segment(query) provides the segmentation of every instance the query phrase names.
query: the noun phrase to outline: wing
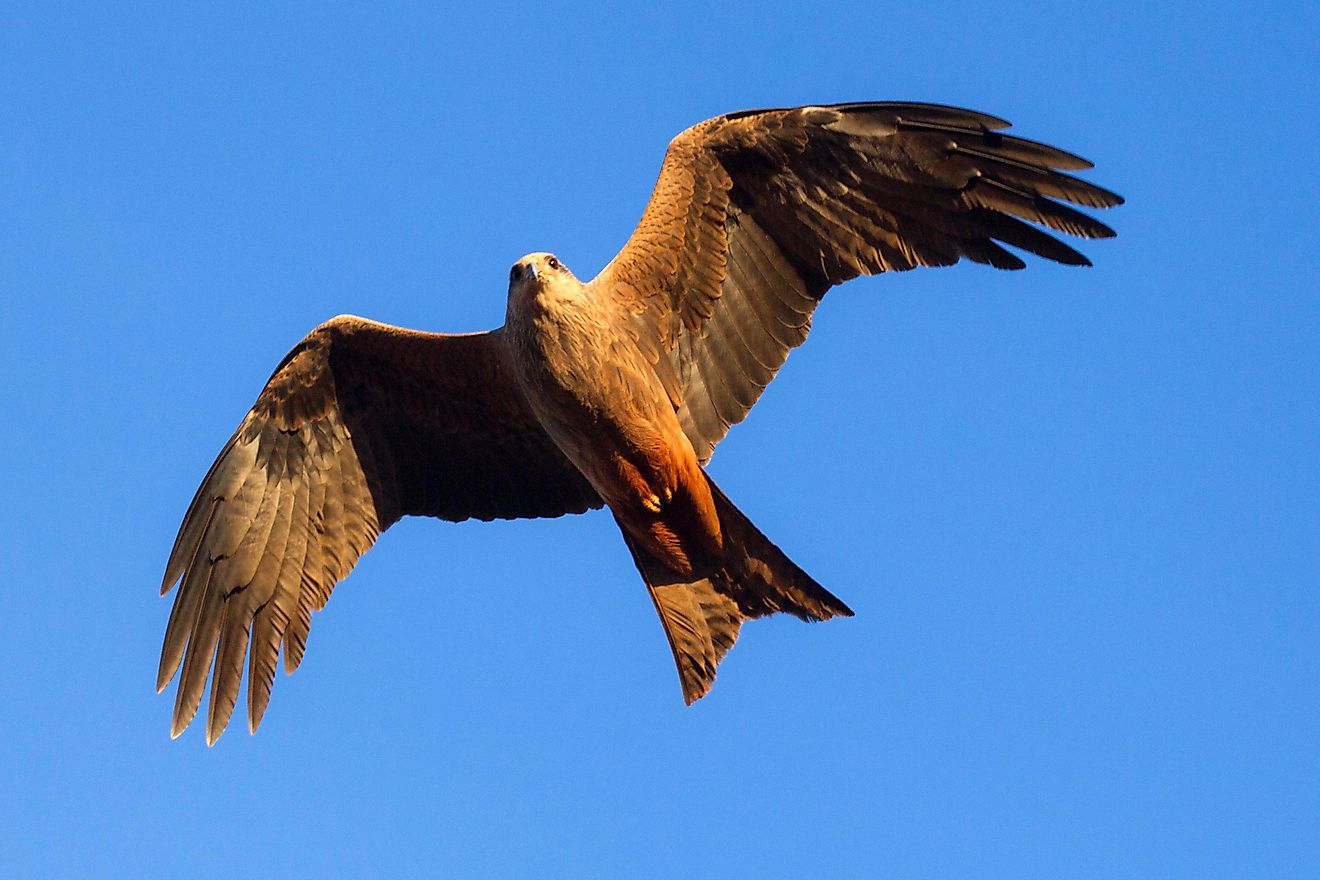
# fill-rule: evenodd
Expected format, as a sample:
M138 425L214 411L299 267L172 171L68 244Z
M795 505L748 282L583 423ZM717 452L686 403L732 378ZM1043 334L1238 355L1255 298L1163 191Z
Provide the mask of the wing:
M1120 196L1060 171L1091 168L1085 159L1048 146L999 133L1009 123L981 113L925 104L867 103L736 113L708 120L680 134L670 145L650 202L627 245L590 285L597 295L619 297L634 314L637 335L658 362L660 376L673 375L680 422L704 464L732 424L742 420L795 346L805 340L813 311L828 288L859 275L953 264L964 258L1007 270L1026 265L1005 244L1056 262L1089 266L1086 257L1033 224L1084 238L1112 237L1113 230L1062 202L1100 209L1122 203Z
M210 744L221 734L234 707L247 655L249 727L256 730L268 702L282 643L285 670L292 673L303 657L312 612L323 608L331 591L384 529L408 513L452 520L558 516L602 506L597 494L542 430L508 371L500 331L463 335L424 334L345 315L318 327L288 354L209 471L187 511L167 565L161 594L181 580L167 627L158 676L158 689L163 689L183 665L173 717L173 736L182 732L196 714L213 661L207 737Z

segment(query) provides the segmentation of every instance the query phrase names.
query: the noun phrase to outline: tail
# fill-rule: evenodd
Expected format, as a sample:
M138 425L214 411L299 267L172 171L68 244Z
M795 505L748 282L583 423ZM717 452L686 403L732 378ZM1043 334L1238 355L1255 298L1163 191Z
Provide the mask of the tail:
M690 704L710 691L719 662L736 641L742 621L784 611L806 621L826 620L836 616L853 616L853 612L795 564L745 517L707 475L723 534L724 556L718 568L705 577L693 578L677 574L653 556L624 530L624 537L659 614L676 661L685 701Z

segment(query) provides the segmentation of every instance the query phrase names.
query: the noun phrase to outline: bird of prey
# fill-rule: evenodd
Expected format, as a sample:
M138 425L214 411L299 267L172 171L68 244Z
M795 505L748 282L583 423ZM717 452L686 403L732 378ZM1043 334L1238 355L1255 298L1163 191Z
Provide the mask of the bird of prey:
M510 270L505 324L493 331L456 335L415 331L350 316L337 316L313 330L285 356L205 477L185 515L163 576L162 595L180 581L166 630L157 680L162 691L183 665L171 726L175 737L195 718L209 676L208 745L224 731L236 702L246 658L248 727L255 732L268 703L281 647L287 673L303 659L311 618L382 531L407 514L452 520L561 516L606 506L613 515L661 619L688 704L706 694L743 621L783 611L809 621L852 615L851 610L789 559L738 510L703 469L719 441L748 413L793 348L805 340L813 312L828 288L858 276L973 260L1004 270L1025 267L1012 248L1063 264L1090 265L1083 255L1039 227L1085 238L1111 237L1112 229L1065 203L1101 209L1122 203L1119 195L1063 172L1092 167L1076 154L1002 133L1009 123L984 113L937 105L889 102L743 111L703 121L678 135L669 145L651 198L627 244L595 278L585 284L549 252L525 255Z

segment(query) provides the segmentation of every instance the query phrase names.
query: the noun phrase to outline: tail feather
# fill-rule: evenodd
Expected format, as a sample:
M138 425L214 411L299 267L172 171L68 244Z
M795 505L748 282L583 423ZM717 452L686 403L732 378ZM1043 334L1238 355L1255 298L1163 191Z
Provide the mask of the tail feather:
M785 612L807 621L821 621L837 616L854 616L851 609L817 582L783 553L732 503L708 475L707 482L715 502L724 535L726 554L724 566L733 595L745 617L755 618L778 612Z
M851 609L816 582L762 534L707 476L707 481L718 512L724 541L724 555L719 568L702 577L679 575L652 555L624 529L624 537L654 602L676 662L685 701L689 704L708 693L716 675L716 668L738 637L742 621L783 611L809 622L854 614Z

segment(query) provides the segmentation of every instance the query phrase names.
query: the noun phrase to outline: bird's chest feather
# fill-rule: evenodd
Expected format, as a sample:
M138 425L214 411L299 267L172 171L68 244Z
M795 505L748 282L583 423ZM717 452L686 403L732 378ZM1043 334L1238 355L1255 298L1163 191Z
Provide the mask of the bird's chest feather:
M672 404L649 361L639 349L620 316L595 303L540 296L509 310L508 325L517 373L534 411L552 438L607 498L621 470L631 472L626 483L671 483L673 448L681 431Z
M609 316L580 298L559 297L546 293L528 299L510 312L510 327L520 379L536 407L554 409L576 402L577 406L590 408L603 403L599 377L609 370L617 345Z

